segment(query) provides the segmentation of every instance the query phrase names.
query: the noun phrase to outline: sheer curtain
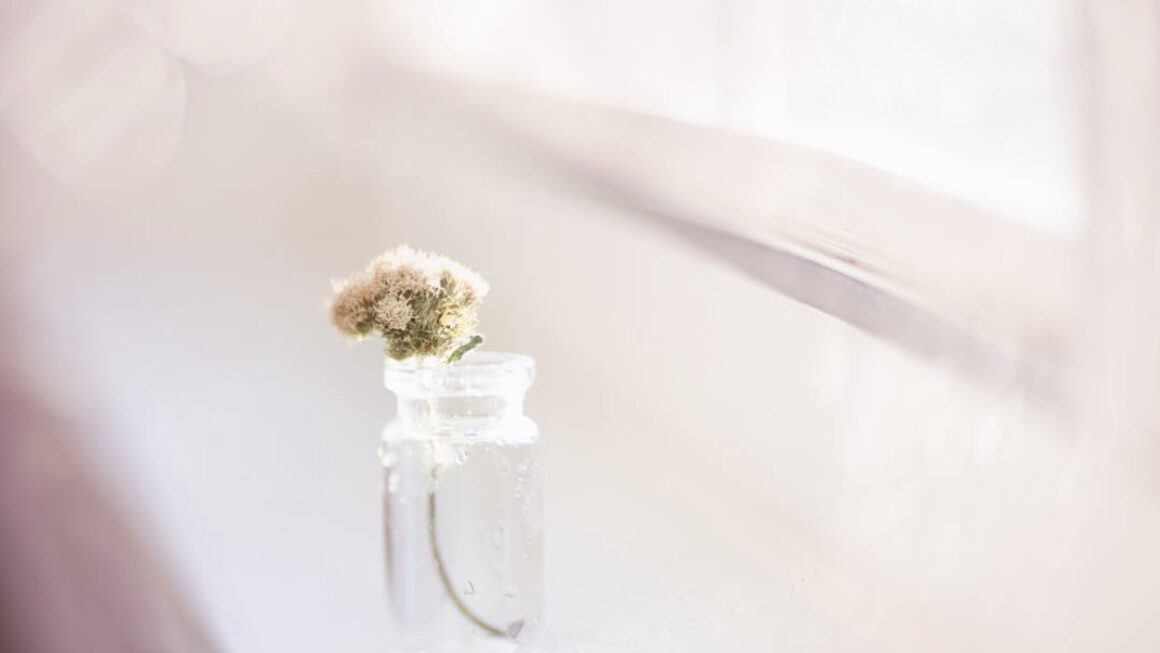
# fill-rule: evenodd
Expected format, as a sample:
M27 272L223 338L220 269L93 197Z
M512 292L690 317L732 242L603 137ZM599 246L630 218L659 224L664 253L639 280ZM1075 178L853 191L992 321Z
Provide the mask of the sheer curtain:
M434 70L534 89L580 101L815 148L866 163L937 190L981 204L1050 233L1065 234L1079 229L1082 209L1082 58L1081 6L1058 2L892 2L872 4L835 0L812 3L684 0L677 2L508 2L483 6L470 2L383 2L377 28L385 48Z
M478 268L493 284L482 318L491 347L529 352L539 363L528 410L545 429L549 606L544 651L863 650L1104 650L1110 640L1153 649L1160 632L1148 608L1160 581L1156 397L1160 390L1156 269L1160 21L1152 2L619 2L395 0L345 4L254 0L247 2L55 3L6 6L0 66L0 223L11 236L0 245L40 324L29 348L47 377L102 406L82 442L173 568L217 640L230 650L379 651L385 645L374 440L389 411L373 352L349 353L328 330L322 308L332 278L398 241L445 252Z

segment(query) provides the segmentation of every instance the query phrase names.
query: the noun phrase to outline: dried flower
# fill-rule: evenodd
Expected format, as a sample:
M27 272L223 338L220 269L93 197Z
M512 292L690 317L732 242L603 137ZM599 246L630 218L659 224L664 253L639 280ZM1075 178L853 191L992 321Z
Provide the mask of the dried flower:
M385 330L405 330L414 313L408 301L405 298L391 294L382 297L374 306L374 318Z
M443 357L453 352L452 361L483 340L476 333L478 307L488 290L488 284L476 273L462 265L445 257L416 250L402 245L379 256L362 272L348 280L335 284L336 295L331 306L332 321L340 332L360 339L374 332L385 339L387 356L400 360L416 356Z

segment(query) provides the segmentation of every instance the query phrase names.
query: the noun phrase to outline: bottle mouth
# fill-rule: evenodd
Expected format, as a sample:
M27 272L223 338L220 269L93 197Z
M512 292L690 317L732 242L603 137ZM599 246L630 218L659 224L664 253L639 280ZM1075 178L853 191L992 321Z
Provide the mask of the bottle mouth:
M527 390L534 378L534 361L530 356L508 353L476 350L467 353L460 361L448 364L441 361L420 361L412 359L401 361L387 358L384 367L384 382L387 388L402 396L452 396L493 394Z

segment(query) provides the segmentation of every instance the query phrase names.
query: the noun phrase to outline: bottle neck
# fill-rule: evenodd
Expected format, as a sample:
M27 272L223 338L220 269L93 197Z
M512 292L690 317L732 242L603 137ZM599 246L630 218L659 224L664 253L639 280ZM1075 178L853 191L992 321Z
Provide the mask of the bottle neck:
M397 416L391 427L391 432L402 437L421 437L443 435L468 437L472 434L492 430L501 425L507 430L517 421L523 420L523 400L534 375L534 363L529 357L511 354L473 351L455 364L424 365L409 361L387 361L384 374L385 386L397 396Z
M487 430L523 418L523 392L508 392L503 394L398 396L396 418L397 426L409 432L433 435L466 435Z

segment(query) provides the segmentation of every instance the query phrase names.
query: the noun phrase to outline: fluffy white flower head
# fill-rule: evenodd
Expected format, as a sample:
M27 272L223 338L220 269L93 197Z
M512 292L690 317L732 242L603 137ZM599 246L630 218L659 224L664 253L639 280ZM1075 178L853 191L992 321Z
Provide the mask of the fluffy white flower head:
M445 256L414 249L404 244L381 254L369 265L376 275L382 275L387 282L393 284L392 289L399 293L411 290L419 290L423 284L432 289L437 289L444 275L449 274L459 282L468 285L480 300L489 292L489 284L478 274L466 266Z
M401 245L375 258L364 271L346 281L334 284L336 295L331 306L333 323L341 332L359 338L376 332L386 340L388 356L401 360L413 356L442 356L459 346L451 360L483 340L476 333L478 306L490 287L478 274L461 264L445 257Z

